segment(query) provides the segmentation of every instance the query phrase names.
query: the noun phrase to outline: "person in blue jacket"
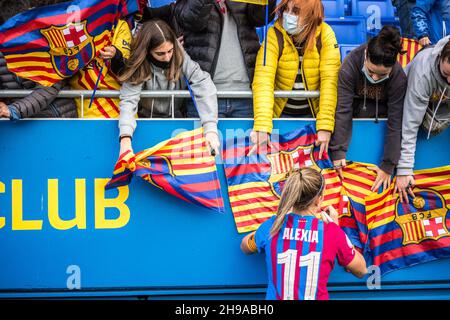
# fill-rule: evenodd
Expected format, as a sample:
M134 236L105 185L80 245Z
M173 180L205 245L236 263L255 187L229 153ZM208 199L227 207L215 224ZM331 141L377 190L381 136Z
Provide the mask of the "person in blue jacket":
M411 18L415 32L420 44L424 46L437 43L441 39L450 34L450 0L417 0L415 6L411 11Z

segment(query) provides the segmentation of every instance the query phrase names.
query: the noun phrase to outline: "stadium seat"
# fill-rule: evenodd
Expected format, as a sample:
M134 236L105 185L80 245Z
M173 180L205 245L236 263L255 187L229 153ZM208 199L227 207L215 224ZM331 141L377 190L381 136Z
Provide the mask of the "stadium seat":
M344 0L323 0L322 2L324 7L325 17L341 17L345 15L345 5Z
M347 54L353 50L354 49L358 47L360 45L354 44L341 44L340 46L341 62L343 62Z
M396 27L401 31L399 20L396 16L395 18L382 18L381 21L381 27L388 25L390 25ZM370 30L368 26L367 32L368 38L369 38L377 34L382 29L378 29L372 26L372 27Z
M172 2L176 0L149 0L148 2L150 6L156 8L156 7L160 7L171 3Z
M366 31L366 21L364 17L342 17L340 18L326 18L325 20L332 28L335 33L338 43L339 44L361 44L365 42L367 38Z
M375 1L369 0L371 1L365 0L352 0L352 16L363 16L368 17L374 15L381 18L394 18L395 14L395 9L392 4L391 0L381 0Z
M390 25L399 26L398 18L396 16L395 8L392 4L391 0L381 0L376 1L360 0L352 0L352 16L361 16L365 17L366 21L367 31L369 37L377 34L381 30L382 26L386 25Z
M260 43L264 40L264 27L259 27L255 29L257 30L256 31L258 35ZM274 20L270 22L269 21L268 28L269 28L274 25L275 21Z

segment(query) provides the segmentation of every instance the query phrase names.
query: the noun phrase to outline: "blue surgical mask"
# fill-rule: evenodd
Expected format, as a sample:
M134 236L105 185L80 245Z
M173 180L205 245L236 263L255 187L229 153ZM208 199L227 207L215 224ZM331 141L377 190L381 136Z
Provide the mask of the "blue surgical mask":
M371 84L378 84L389 79L389 75L386 76L386 77L376 80L373 79L370 75L364 63L363 66L362 70L361 70L367 79Z
M304 28L304 26L298 26L298 16L289 14L287 13L283 13L283 27L286 31L288 34L293 35L299 34Z

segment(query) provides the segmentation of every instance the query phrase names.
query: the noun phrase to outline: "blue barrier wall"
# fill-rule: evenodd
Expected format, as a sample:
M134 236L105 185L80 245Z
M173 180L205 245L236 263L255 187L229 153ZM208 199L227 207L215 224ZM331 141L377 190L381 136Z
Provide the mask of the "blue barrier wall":
M118 190L102 192L104 183L111 173L119 151L117 121L99 120L24 120L17 123L0 121L0 278L0 297L107 296L152 296L158 298L264 298L266 273L262 255L246 256L238 248L243 235L237 233L232 214L228 206L225 214L220 214L188 204L163 192L143 181L136 179L121 191L126 203L121 209L113 208L102 209L108 203L101 199L118 197ZM450 260L441 260L393 272L383 277L380 290L367 290L365 280L356 279L337 266L330 277L330 295L332 299L401 298L450 298ZM347 159L377 163L382 153L385 122L362 121L354 121L353 138ZM171 137L172 133L181 128L190 130L199 125L197 120L139 120L133 143L136 152ZM448 146L450 129L426 142L421 133L416 160L416 169L449 165L450 153ZM86 226L82 229L57 230L49 218L49 211L57 209L62 219L69 220L75 217L77 202L81 227L86 216ZM241 120L220 120L219 127L222 133L238 128L250 129L253 121ZM299 120L277 120L274 125L282 134L310 122ZM81 289L69 290L66 283L79 274ZM222 185L225 189L223 167L218 165ZM56 207L56 189L59 201Z

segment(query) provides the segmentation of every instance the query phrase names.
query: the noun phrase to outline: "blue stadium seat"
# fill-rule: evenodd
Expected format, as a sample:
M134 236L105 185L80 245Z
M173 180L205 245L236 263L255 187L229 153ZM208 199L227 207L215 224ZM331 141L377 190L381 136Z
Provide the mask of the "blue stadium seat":
M176 0L148 0L148 2L149 6L154 7L154 8L163 6L175 1Z
M399 26L399 22L397 17L395 15L395 9L392 4L391 0L379 0L375 1L361 0L352 0L352 16L362 16L366 19L367 33L368 37L372 37L378 33L384 25L390 25Z
M341 62L343 62L347 54L353 50L354 49L358 47L360 45L348 44L350 45L344 44L340 45Z
M395 18L387 18L381 19L381 27L388 25L393 26L398 28L401 33L401 30L399 20L396 16ZM377 34L382 29L378 29L372 25L372 29L368 27L367 33L369 38Z
M345 15L345 5L344 0L322 0L323 5L324 7L325 17L341 17Z
M395 14L395 9L392 4L391 0L381 0L376 1L368 0L352 0L352 16L363 16L368 17L374 15L381 18L394 18Z
M351 9L352 1L353 0L344 0L345 16L351 16L351 12L352 8Z
M258 35L260 43L264 40L264 27L259 27L255 29L257 30L256 31ZM268 27L269 28L274 25L275 21L274 19L273 21L269 22Z
M367 38L366 31L366 21L364 17L342 17L340 18L326 18L325 21L331 26L335 33L339 45L340 44L360 44L365 43Z

